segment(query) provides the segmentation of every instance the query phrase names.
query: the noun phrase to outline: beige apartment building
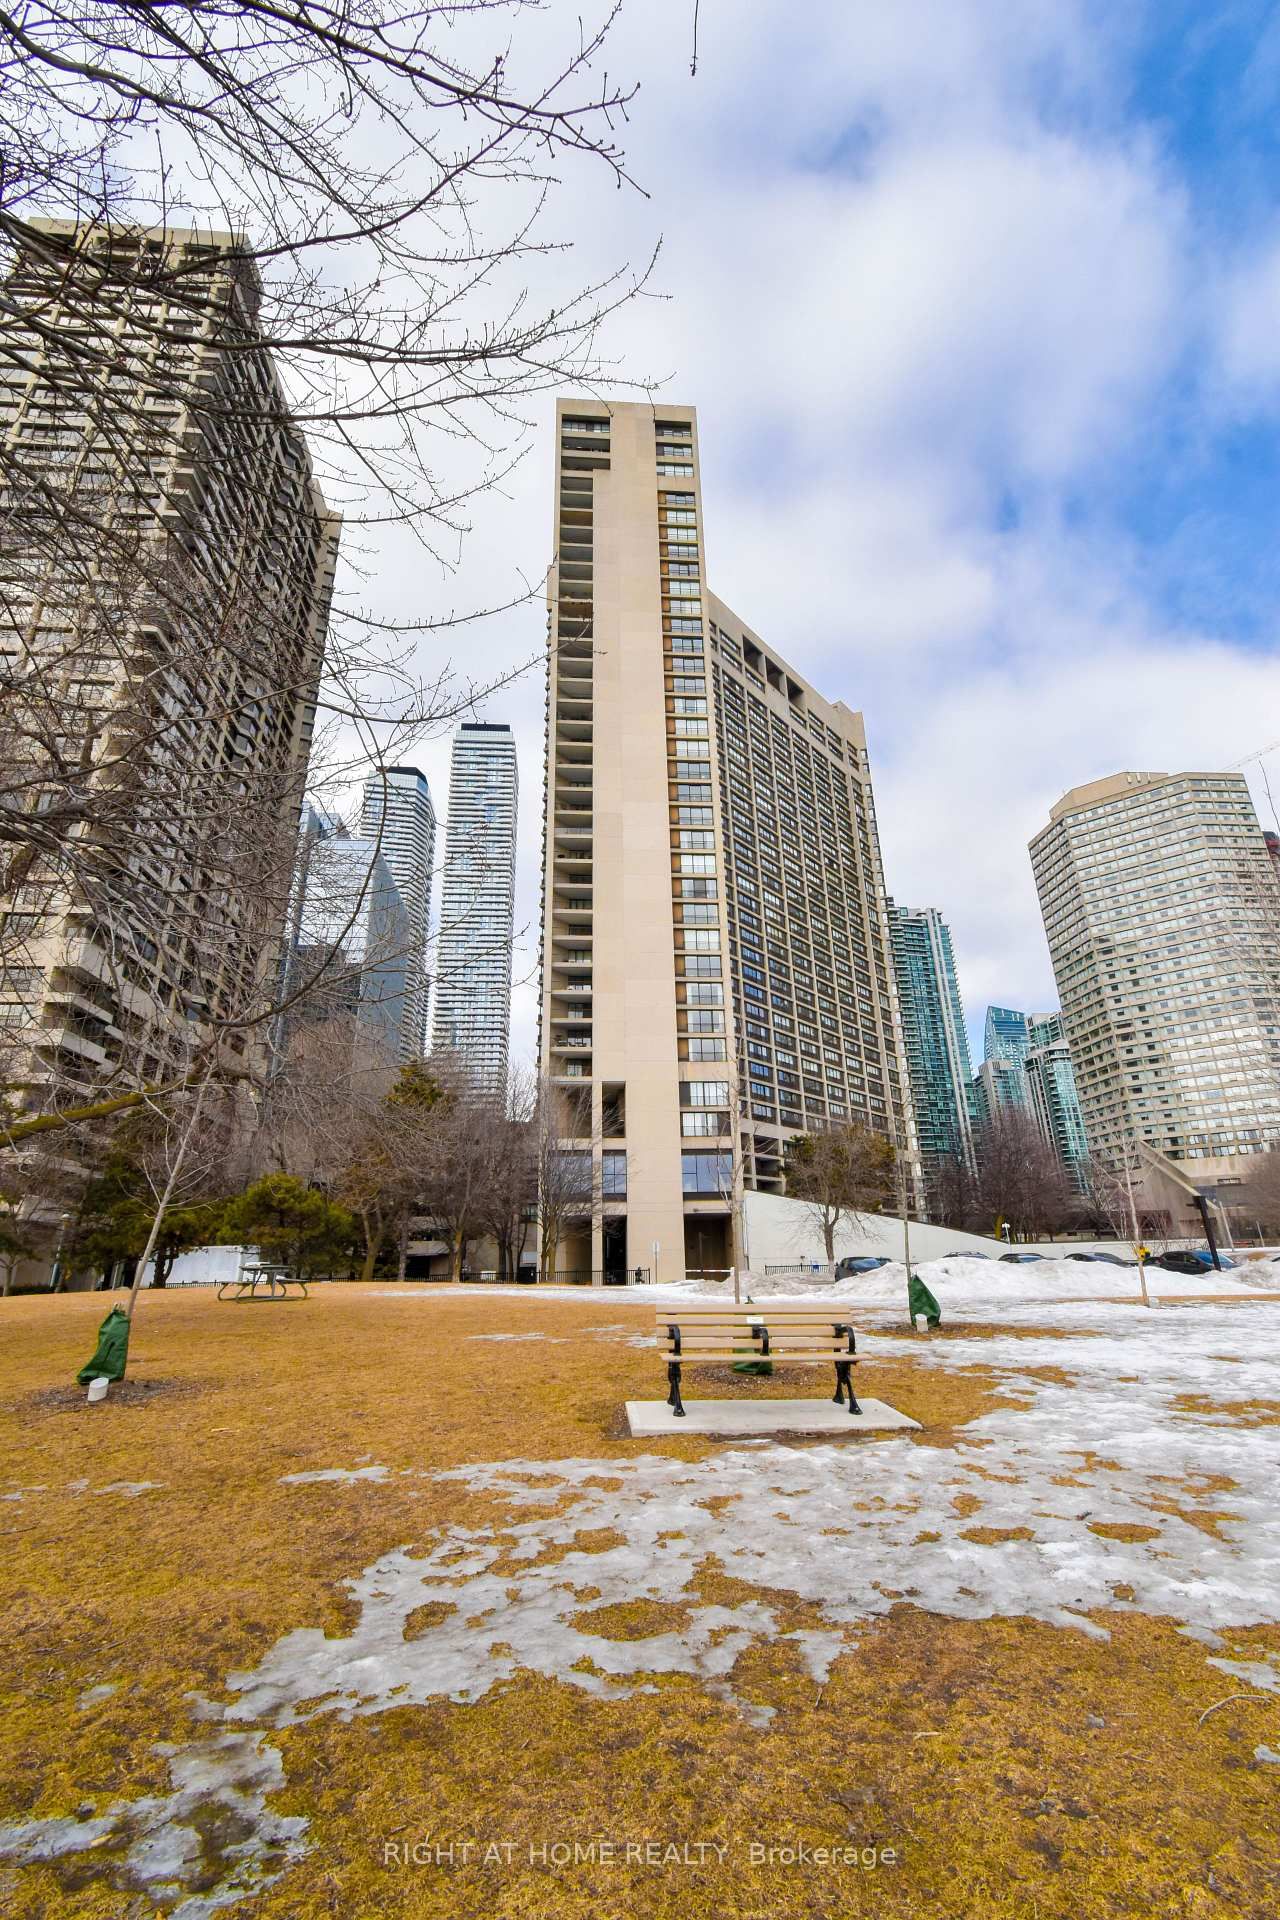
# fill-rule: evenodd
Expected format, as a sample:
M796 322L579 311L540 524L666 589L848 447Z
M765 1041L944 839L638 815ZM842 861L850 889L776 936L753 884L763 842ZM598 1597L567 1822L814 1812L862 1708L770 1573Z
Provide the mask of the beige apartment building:
M173 1073L214 1025L256 1010L277 969L340 532L315 483L307 447L254 321L262 291L231 234L89 229L38 221L4 271L6 364L0 374L0 460L6 501L0 568L0 739L5 807L49 823L32 856L8 865L9 893L0 893L0 1072L31 1106L66 1100L108 1082L120 1090ZM250 1065L266 1056L266 1030L250 1025L227 1032L224 1045Z
M1242 774L1123 772L1071 790L1051 809L1050 824L1032 840L1030 850L1090 1150L1110 1162L1139 1145L1173 1163L1184 1178L1225 1200L1247 1175L1251 1156L1280 1141L1280 887Z
M862 715L822 697L708 588L694 409L570 400L557 407L556 562L550 586L541 1069L560 1097L564 1154L577 1157L591 1201L557 1247L557 1270L613 1276L643 1268L662 1280L744 1264L743 1190L783 1191L787 1139L850 1118L902 1139L914 1159L871 778Z

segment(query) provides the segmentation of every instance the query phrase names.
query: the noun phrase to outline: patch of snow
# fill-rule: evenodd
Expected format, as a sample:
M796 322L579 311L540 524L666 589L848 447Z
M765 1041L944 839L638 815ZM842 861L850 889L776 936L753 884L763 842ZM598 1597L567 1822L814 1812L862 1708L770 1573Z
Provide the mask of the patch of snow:
M1265 1744L1261 1744L1254 1749L1254 1758L1261 1762L1280 1766L1280 1754Z
M352 1469L338 1468L294 1472L280 1477L280 1484L295 1484L384 1482L390 1470L386 1465L376 1464Z
M285 1779L280 1753L259 1734L231 1730L182 1749L159 1748L169 1759L171 1793L112 1803L93 1818L63 1817L34 1818L0 1824L0 1857L21 1865L81 1855L111 1842L114 1852L126 1849L118 1865L112 1864L113 1884L179 1903L171 1909L171 1920L203 1920L269 1888L305 1850L306 1818L274 1814L266 1805L267 1796L283 1790ZM200 1894L186 1890L212 1866L223 1870L215 1885ZM220 1827L225 1834L212 1861L207 1861L203 1836Z
M1219 1658L1211 1658L1208 1664L1255 1689L1280 1694L1280 1666L1271 1663L1280 1660L1280 1655L1269 1655L1266 1659L1259 1661L1232 1661Z
M147 1481L137 1482L117 1481L92 1490L96 1495L117 1494L125 1497L136 1498L149 1491L161 1489L167 1484Z
M90 1688L78 1698L76 1705L79 1709L86 1710L112 1696L118 1689L118 1683L104 1683Z

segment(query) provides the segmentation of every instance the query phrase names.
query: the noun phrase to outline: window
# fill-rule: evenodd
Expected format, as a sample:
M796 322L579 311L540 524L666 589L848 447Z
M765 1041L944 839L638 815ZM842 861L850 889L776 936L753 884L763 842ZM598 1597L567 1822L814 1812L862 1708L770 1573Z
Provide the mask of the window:
M682 874L715 875L716 869L714 853L696 852L688 852L680 854L680 870Z
M589 1204L592 1196L592 1176L591 1153L582 1149L556 1152L552 1157L554 1176L561 1198Z
M722 1011L689 1009L682 1012L687 1031L691 1033L724 1033L724 1017Z
M719 957L687 953L676 957L683 960L683 971L686 978L718 978L721 974L721 963Z
M688 635L678 632L671 635L671 650L673 654L703 654L703 646L701 638L695 639Z
M681 1132L684 1137L716 1136L729 1130L727 1112L709 1111L682 1111L681 1118Z
M685 829L679 832L679 843L681 850L714 849L714 834L710 831L693 831Z
M682 1157L682 1191L687 1194L727 1194L732 1190L733 1180L732 1154L725 1152L683 1152Z
M723 986L718 983L701 983L687 986L686 991L686 1003L691 1006L711 1006L718 1007L723 1005Z
M625 1198L627 1193L627 1154L623 1151L607 1151L602 1154L602 1195L605 1199Z
M725 1080L698 1079L680 1082L680 1105L685 1106L727 1106L729 1098L729 1082Z
M690 1061L724 1061L726 1057L726 1042L722 1039L692 1037L687 1041L688 1052L687 1056Z

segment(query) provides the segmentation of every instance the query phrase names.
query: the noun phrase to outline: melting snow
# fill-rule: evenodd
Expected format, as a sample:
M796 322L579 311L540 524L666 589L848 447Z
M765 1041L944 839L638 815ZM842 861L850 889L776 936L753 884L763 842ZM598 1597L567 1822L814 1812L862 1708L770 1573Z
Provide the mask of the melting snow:
M90 1688L79 1697L76 1704L79 1709L84 1710L100 1703L113 1695L118 1689L118 1683L104 1683Z
M386 1465L376 1464L352 1469L333 1468L295 1472L281 1477L281 1484L294 1484L384 1482L390 1470Z
M60 1857L126 1841L125 1881L169 1902L196 1882L214 1889L181 1899L179 1920L198 1920L269 1884L305 1846L305 1821L273 1815L264 1803L284 1782L269 1731L330 1713L347 1719L442 1698L474 1702L522 1668L609 1700L652 1687L659 1676L685 1674L762 1726L771 1714L734 1676L744 1651L783 1639L817 1685L855 1631L902 1600L957 1619L1025 1616L1105 1637L1107 1611L1161 1615L1225 1654L1210 1663L1246 1688L1280 1694L1280 1650L1230 1645L1230 1629L1280 1619L1279 1429L1204 1418L1176 1402L1185 1395L1280 1401L1280 1320L1269 1307L1199 1308L1188 1314L1110 1307L1102 1333L1068 1305L1035 1314L1036 1325L1079 1328L1074 1339L1013 1335L993 1302L991 1336L937 1340L869 1335L864 1380L873 1389L877 1356L909 1351L924 1368L989 1368L1007 1404L970 1423L947 1449L888 1440L804 1449L736 1447L693 1462L657 1456L470 1464L427 1476L495 1496L491 1523L439 1529L418 1553L396 1546L347 1582L357 1619L342 1638L305 1625L283 1635L254 1669L227 1676L227 1700L197 1703L217 1732L171 1756L172 1794L112 1805L95 1817L16 1822L0 1830L0 1852L15 1860ZM776 1604L750 1594L728 1605L701 1597L698 1578L708 1564L749 1589L784 1592L818 1610L822 1626L786 1635ZM611 1639L606 1609L638 1601L668 1607L670 1624L644 1638ZM212 1881L190 1815L211 1800L227 1813L234 1837L220 1848ZM285 1475L288 1484L385 1479L390 1469L377 1465ZM411 1616L430 1604L433 1623L420 1630Z
M201 1920L268 1888L305 1850L306 1818L281 1816L267 1809L266 1797L283 1789L285 1780L280 1754L258 1734L232 1730L181 1749L158 1748L169 1758L171 1793L111 1803L97 1816L37 1818L11 1822L0 1827L0 1854L20 1865L79 1855L105 1845L126 1849L119 1870L119 1884L172 1905L172 1920ZM202 1866L202 1836L215 1847L222 1875L212 1890L194 1895L186 1890Z

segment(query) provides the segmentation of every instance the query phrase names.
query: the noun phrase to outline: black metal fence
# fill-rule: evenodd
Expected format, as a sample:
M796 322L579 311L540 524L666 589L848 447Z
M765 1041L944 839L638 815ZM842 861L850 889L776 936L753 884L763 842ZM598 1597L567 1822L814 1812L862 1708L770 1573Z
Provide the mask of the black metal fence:
M549 1274L545 1283L559 1285L627 1285L646 1284L651 1281L651 1271L646 1268L636 1268L601 1270L566 1270Z

